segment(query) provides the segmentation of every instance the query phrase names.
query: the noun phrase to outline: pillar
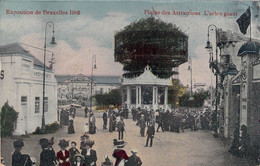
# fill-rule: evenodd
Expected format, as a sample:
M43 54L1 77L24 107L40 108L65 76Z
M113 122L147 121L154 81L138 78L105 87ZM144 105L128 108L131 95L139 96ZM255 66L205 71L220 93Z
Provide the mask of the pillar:
M152 105L153 109L157 109L158 107L158 87L157 86L153 86L153 100L152 104L153 106Z
M140 107L142 103L142 95L141 90L141 86L139 86L139 103Z
M164 105L165 109L169 108L167 107L168 103L168 87L165 87L165 91L164 100Z
M139 93L138 87L137 85L136 88L136 109L138 107L139 103L139 94L138 91Z
M131 87L127 86L127 108L130 109L131 99L131 93L130 88Z

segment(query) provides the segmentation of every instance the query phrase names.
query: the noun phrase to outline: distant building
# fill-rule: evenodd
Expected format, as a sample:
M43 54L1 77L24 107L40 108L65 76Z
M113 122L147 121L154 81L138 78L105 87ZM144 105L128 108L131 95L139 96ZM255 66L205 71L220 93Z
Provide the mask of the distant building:
M37 127L41 127L42 123L43 99L43 64L26 50L18 43L13 44L6 45L4 46L0 46L0 61L3 77L0 81L0 107L4 106L4 103L8 101L9 105L13 106L15 110L19 113L17 123L16 121L14 135L18 135L30 133L34 132ZM57 121L57 83L54 74L51 70L46 67L46 82L45 105L45 119L46 125Z
M81 74L77 75L57 75L55 76L58 82L58 92L57 94L59 102L61 103L65 101L72 100L82 101L86 101L90 98L91 94L91 77ZM93 76L93 84L92 93L93 95L97 94L101 94L108 93L113 89L115 89L119 88L119 84L120 76Z

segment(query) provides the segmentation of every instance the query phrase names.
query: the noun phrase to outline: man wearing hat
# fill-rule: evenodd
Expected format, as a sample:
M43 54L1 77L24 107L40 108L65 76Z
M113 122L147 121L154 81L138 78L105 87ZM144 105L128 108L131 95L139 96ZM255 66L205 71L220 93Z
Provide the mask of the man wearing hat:
M114 146L117 146L117 150L116 148L113 153L113 157L117 159L116 160L115 166L125 166L125 160L129 160L127 159L129 158L125 151L124 149L123 151L123 149L126 144L127 143L123 141L125 140L121 140L117 141L114 141Z
M141 160L139 156L138 158L137 154L136 156L137 152L136 150L131 150L132 155L130 156L126 164L126 166L141 166L142 165L142 161Z
M33 162L31 160L29 155L25 154L21 154L22 146L23 148L24 144L23 140L19 139L17 139L17 140L13 142L13 145L15 149L14 153L12 155L12 166L32 166L33 164Z
M56 158L56 157L54 158L53 154L49 147L49 140L45 138L41 138L39 141L40 146L41 144L42 151L40 155L40 166L55 166L54 160L55 162Z
M83 149L81 153L84 158L84 162L86 165L87 166L96 166L97 156L96 151L92 149L93 144L94 146L94 141L89 140L85 142L86 147Z
M110 160L108 156L105 158L105 162L102 162L101 166L113 166L113 162Z
M146 146L145 147L149 146L148 145L148 144L150 138L150 147L152 147L154 135L155 133L155 129L154 125L152 121L150 121L148 127L147 131L147 135Z
M57 165L56 154L52 146L53 146L54 142L54 137L52 137L49 141L49 148L51 155L51 157L53 161L55 164L56 165Z
M83 157L80 153L76 153L78 154L75 154L73 158L74 158L74 162L70 165L75 166L86 166L86 163L85 165Z
M144 116L142 113L140 120L136 123L138 124L135 124L140 126L140 133L143 138L144 136L144 134L146 125L144 117Z
M64 139L62 139L58 145L59 145L61 149L58 153L57 151L57 159L59 163L59 166L70 166L69 157L69 151L68 151L65 149L69 146L69 142Z

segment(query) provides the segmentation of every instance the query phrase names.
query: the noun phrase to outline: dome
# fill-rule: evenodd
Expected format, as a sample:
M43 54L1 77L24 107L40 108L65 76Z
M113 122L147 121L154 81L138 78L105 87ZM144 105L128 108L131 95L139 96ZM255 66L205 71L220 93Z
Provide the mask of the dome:
M260 43L255 41L250 41L246 43L241 46L238 52L238 56L242 56L246 53L253 54L257 54L258 56L260 48Z

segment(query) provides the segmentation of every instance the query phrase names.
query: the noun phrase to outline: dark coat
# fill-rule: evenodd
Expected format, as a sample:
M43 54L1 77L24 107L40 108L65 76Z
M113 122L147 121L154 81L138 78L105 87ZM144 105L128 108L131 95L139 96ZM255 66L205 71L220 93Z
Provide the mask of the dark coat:
M70 148L69 150L69 154L70 158L69 156L70 160L70 163L72 163L76 160L74 160L74 156L79 153L80 153L78 149L76 148Z
M68 133L69 134L74 134L75 132L73 122L74 124L73 120L69 120Z
M124 127L125 125L123 121L119 121L118 123L117 121L117 127L118 131L124 131Z
M104 112L103 115L103 120L106 121L107 121L108 116L106 112Z
M29 155L25 154L21 154L21 152L15 151L12 156L12 166L32 166L32 162Z
M147 131L147 136L150 137L154 136L155 132L155 128L154 125L149 126L151 125L149 125Z
M48 148L47 148L43 150L40 155L40 166L55 166L54 161L55 163L56 158L54 153L54 157L53 155L53 151Z
M131 156L130 156L126 164L126 166L141 166L142 165L142 161L141 161L140 157L136 156L137 155L133 155Z
M140 119L137 123L138 126L139 124L140 128L145 128L146 126L145 120L144 119Z
M92 149L90 151L90 155L87 155L87 149L83 149L81 153L84 158L84 164L85 162L86 166L90 166L90 165L93 161L95 163L94 166L96 166L97 156L96 151Z

